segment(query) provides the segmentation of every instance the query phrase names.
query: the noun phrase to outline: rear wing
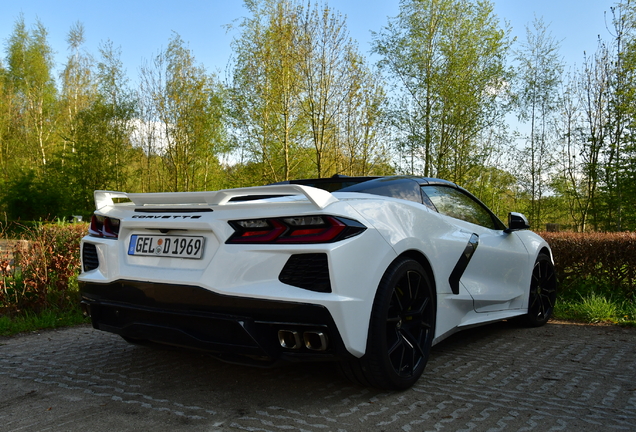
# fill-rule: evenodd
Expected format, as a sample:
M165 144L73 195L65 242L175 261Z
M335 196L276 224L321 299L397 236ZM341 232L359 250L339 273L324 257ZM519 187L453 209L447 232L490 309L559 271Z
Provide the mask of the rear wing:
M320 210L339 200L330 193L322 189L301 185L289 184L265 186L231 189L216 191L192 192L146 193L130 193L98 190L94 192L95 203L98 210L102 207L116 205L114 199L128 199L137 206L156 205L225 205L234 197L251 196L262 196L266 197L279 196L302 195Z

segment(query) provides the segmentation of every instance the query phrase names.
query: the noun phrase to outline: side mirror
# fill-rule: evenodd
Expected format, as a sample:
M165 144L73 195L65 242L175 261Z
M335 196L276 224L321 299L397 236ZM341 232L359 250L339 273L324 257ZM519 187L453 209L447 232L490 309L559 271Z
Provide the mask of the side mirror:
M508 233L511 232L521 230L525 230L530 228L527 218L523 214L514 212L510 212L508 215L508 228L504 231Z

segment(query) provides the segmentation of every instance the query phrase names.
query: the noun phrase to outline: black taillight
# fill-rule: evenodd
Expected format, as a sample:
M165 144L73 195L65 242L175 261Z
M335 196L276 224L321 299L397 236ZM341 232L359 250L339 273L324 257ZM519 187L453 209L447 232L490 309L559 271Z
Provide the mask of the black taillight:
M115 218L112 218L96 214L93 214L89 228L88 232L90 236L105 238L117 239L119 234L120 220Z
M236 232L227 240L227 244L263 244L268 243L287 244L291 243L302 244L330 243L354 236L365 230L365 226L354 220L330 216L295 216L289 217L237 220L228 222Z

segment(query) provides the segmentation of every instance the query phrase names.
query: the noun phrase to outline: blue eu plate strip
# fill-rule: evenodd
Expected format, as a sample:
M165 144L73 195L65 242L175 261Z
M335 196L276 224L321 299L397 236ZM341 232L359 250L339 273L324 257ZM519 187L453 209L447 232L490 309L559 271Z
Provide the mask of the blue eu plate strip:
M137 240L137 235L132 235L130 240L128 252L128 255L134 255L134 251Z

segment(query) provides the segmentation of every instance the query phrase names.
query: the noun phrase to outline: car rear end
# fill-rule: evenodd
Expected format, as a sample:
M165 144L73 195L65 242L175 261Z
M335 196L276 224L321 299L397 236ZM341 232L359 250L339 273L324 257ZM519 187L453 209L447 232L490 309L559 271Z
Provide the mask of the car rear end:
M83 309L97 329L116 333L131 341L149 341L204 350L230 361L270 364L280 360L340 359L361 356L365 350L369 311L382 269L391 258L392 250L377 232L344 202L325 191L300 185L280 185L260 188L248 188L214 192L150 194L130 194L96 191L96 211L87 236L82 241L82 273L79 278ZM375 269L361 273L360 268Z

